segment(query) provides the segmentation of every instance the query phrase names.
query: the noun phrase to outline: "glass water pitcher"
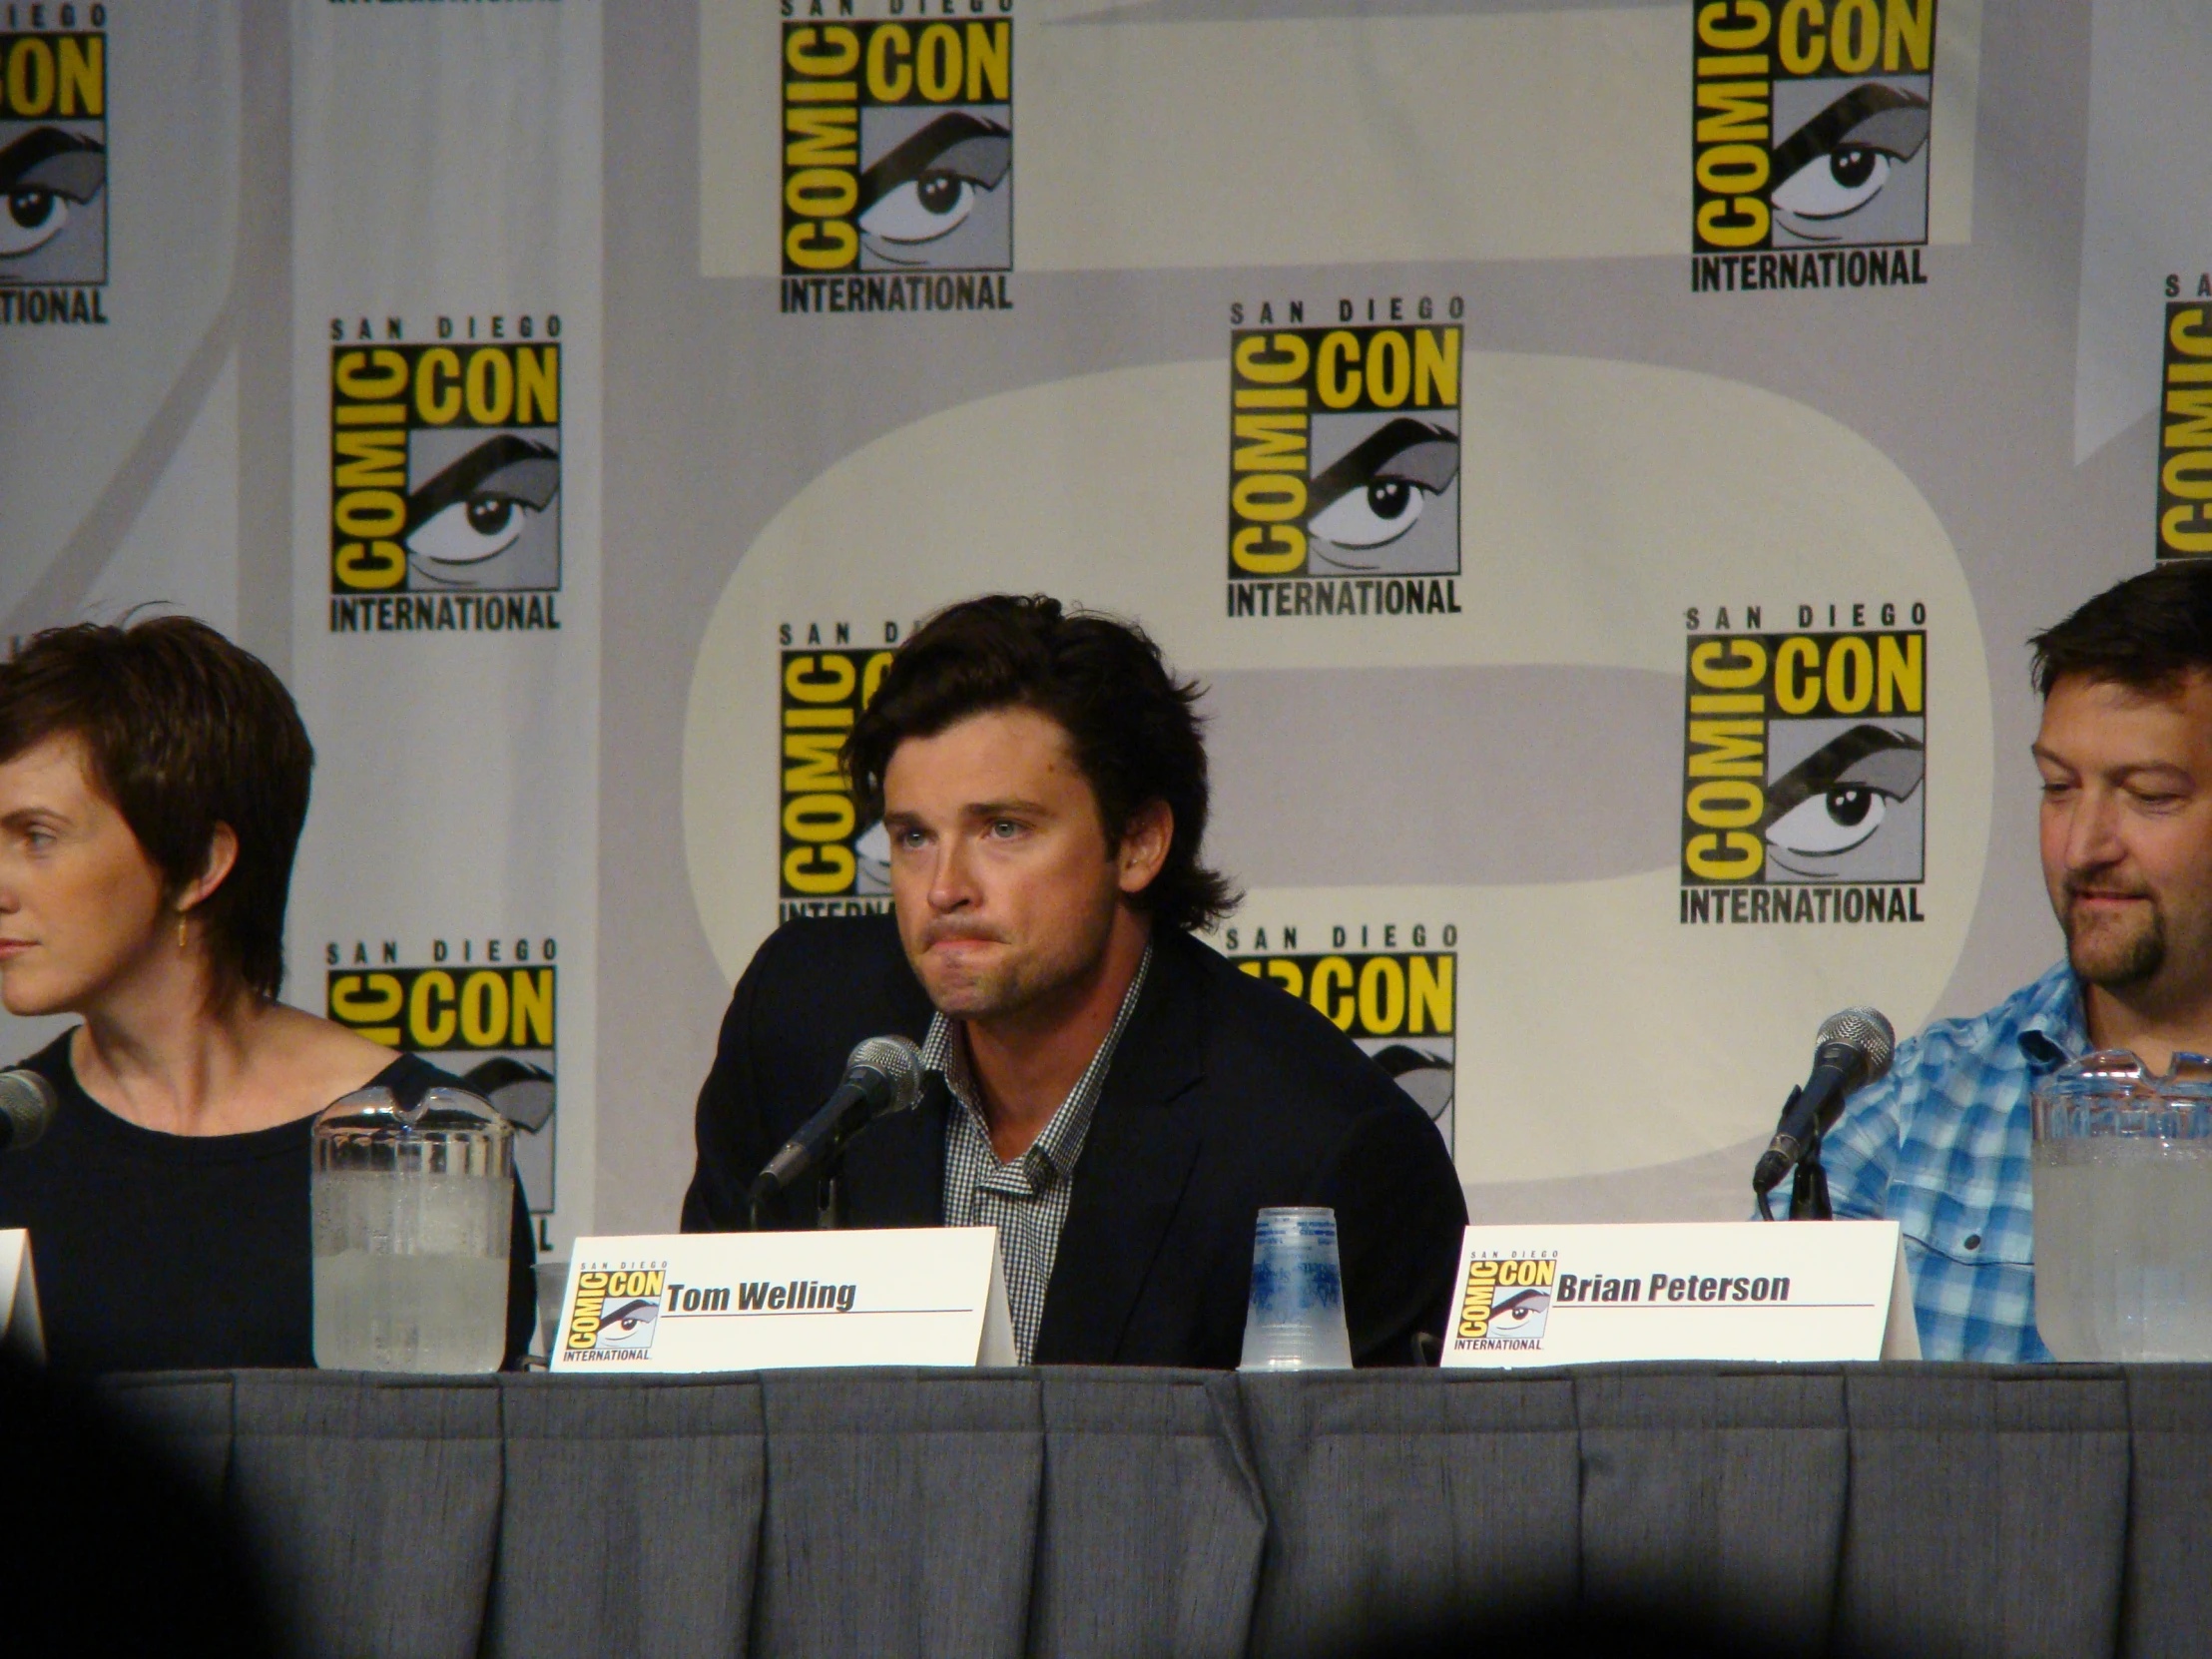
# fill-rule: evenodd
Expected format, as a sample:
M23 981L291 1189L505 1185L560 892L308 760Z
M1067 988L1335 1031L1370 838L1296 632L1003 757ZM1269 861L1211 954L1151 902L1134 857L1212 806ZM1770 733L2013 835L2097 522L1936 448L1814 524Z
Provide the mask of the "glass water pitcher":
M389 1088L373 1085L335 1101L317 1117L312 1134L313 1344L316 1364L324 1369L437 1374L496 1372L505 1353L513 1187L513 1128L482 1099L454 1088L432 1087L412 1106L402 1106Z

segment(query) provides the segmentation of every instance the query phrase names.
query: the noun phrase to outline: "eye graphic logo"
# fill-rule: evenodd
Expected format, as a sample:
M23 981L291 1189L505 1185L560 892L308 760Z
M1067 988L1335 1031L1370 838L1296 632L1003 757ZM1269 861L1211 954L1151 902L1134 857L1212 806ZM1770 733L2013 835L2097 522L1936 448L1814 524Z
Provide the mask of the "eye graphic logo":
M632 1298L604 1309L598 1343L603 1347L649 1350L656 1334L661 1305L658 1298Z
M887 649L807 649L783 651L780 664L780 896L783 916L878 912L889 907L889 845L882 823L859 824L851 791L841 769L840 752L858 714L872 696L893 654Z
M1936 0L1790 0L1779 7L1727 0L1694 8L1696 37L1693 133L1694 247L1698 253L1917 246L1926 244ZM1788 280L1743 285L1834 285L1848 279L1834 264L1805 266L1813 279L1797 282L1798 262L1792 262ZM1866 280L1867 261L1855 268Z
M522 960L551 955L551 941L500 941L517 960L513 964L335 965L344 953L335 945L328 948L325 1016L377 1043L413 1053L454 1074L513 1125L515 1166L533 1213L548 1214L555 1210L558 1136L557 1107L556 967Z
M561 581L559 344L339 345L332 353L331 531L333 595L547 593L558 590Z
M1240 955L1236 964L1244 973L1270 981L1312 1005L1338 1025L1423 1109L1450 1149L1454 1136L1456 951Z
M1469 1348L1508 1347L1526 1349L1541 1347L1558 1270L1555 1258L1487 1258L1470 1263L1453 1334L1458 1343Z
M0 34L0 285L33 284L98 285L107 281L107 122L104 33ZM5 317L11 321L26 307L9 305ZM90 8L104 23L105 7Z
M1459 571L1459 326L1439 325L1238 329L1232 333L1229 564L1231 582L1296 577L1455 576Z
M927 23L889 18L783 26L783 271L787 274L1005 272L1013 266L1013 192L1012 19L1003 17Z
M2200 301L2167 304L2165 320L2156 556L2159 560L2212 555L2212 307Z
M1692 635L1689 646L1682 837L1684 920L1726 919L1731 911L1712 889L1746 885L1765 887L1735 921L1919 920L1919 895L1903 889L1924 879L1926 829L1926 632ZM1864 890L1850 883L1889 883Z

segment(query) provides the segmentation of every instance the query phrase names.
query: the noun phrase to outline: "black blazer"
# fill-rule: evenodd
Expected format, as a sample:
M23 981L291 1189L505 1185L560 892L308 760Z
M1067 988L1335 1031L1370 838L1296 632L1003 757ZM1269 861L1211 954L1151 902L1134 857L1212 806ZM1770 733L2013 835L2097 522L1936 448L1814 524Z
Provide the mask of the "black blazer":
M1235 1368L1242 1352L1257 1210L1272 1205L1329 1205L1337 1212L1352 1349L1359 1364L1407 1364L1416 1331L1441 1335L1465 1217L1463 1196L1443 1142L1422 1111L1323 1015L1181 932L1163 932L1080 1154L1035 1348L1036 1362ZM764 1163L836 1086L851 1047L872 1034L926 1035L933 1009L905 959L890 915L790 921L762 945L737 988L697 1110L698 1167L682 1211L685 1231L742 1230L746 1191ZM952 1104L939 1081L913 1110L881 1120L850 1143L841 1180L846 1223L857 1227L940 1226L946 1109ZM804 1183L768 1225L795 1227L811 1219L816 1196Z

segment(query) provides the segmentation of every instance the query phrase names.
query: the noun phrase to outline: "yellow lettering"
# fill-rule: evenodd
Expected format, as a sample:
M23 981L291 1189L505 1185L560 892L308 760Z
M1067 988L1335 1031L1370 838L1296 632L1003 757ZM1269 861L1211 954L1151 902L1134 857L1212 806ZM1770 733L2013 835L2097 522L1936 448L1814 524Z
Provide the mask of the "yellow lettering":
M1894 73L1907 68L1927 73L1932 67L1936 0L1887 0L1885 20L1883 53L1885 70Z
M1356 365L1360 359L1359 342L1354 334L1342 329L1329 332L1322 340L1316 366L1316 391L1321 401L1328 407L1339 409L1348 408L1360 399L1363 385L1362 374Z
M1722 881L1744 880L1757 873L1763 864L1764 842L1755 834L1739 830L1722 834L1703 833L1692 836L1685 844L1684 861L1692 873L1709 880Z
M405 487L405 436L401 430L340 431L333 434L335 456L342 457L334 466L333 485L340 490L385 485Z
M388 540L375 540L367 542L355 541L341 544L333 559L335 574L345 586L355 589L374 590L396 586L402 581L406 570L406 558L399 545Z
M94 35L83 38L64 38L59 43L59 112L63 117L78 116L95 118L104 117L104 36Z
M787 235L785 247L788 256L794 264L809 270L840 270L850 265L857 251L857 233L850 225L836 222L806 222L792 227Z
M550 967L531 970L517 970L512 977L512 1043L518 1047L551 1048L554 1041L554 970Z
M1455 957L1448 955L1427 956L1415 954L1408 962L1409 994L1409 1033L1451 1034L1453 1027Z
M1776 654L1775 696L1778 707L1785 715L1804 715L1816 707L1820 699L1820 651L1815 641L1802 635L1785 641Z
M1458 402L1458 374L1461 358L1459 328L1417 330L1413 337L1414 367L1414 403L1422 407L1451 406Z
M1693 751L1689 758L1687 771L1690 778L1763 777L1763 720L1691 720L1687 734Z
M1698 9L1696 26L1699 42L1716 51L1746 50L1763 45L1771 34L1772 16L1769 6L1761 0L1712 0ZM1728 22L1732 15L1737 21L1732 28Z
M1789 0L1781 13L1778 30L1778 53L1785 68L1795 75L1812 75L1820 70L1825 60L1827 43L1821 31L1826 21L1825 0Z
M1877 706L1881 713L1903 712L1918 713L1924 709L1924 637L1915 633L1901 640L1895 636L1881 636L1876 643Z
M878 103L895 103L903 100L912 89L913 77L910 66L912 43L908 31L903 26L890 25L878 28L871 34L867 49L866 81L871 98Z
M407 376L406 360L400 351L378 348L370 351L353 350L339 353L333 367L333 384L340 394L351 401L382 401L398 396L405 388Z
M1873 655L1866 641L1856 636L1847 636L1830 645L1826 670L1826 686L1830 705L1841 714L1856 714L1866 709L1872 700L1875 682Z
M850 28L838 26L820 29L809 27L792 30L786 41L786 62L798 74L812 78L841 75L849 72L859 59L858 35Z
M965 26L967 60L966 101L971 103L988 102L1004 103L1010 99L1010 22L999 21L987 24L971 22Z
M1690 657L1691 675L1698 684L1724 690L1744 689L1758 685L1766 673L1767 653L1763 644L1754 639L1744 638L1726 641L1705 641L1694 647Z
M1344 956L1332 955L1316 963L1311 976L1310 999L1313 1005L1342 1029L1349 1030L1354 1022L1356 1001L1352 991L1354 972L1350 962Z
M848 890L856 872L856 864L850 849L844 846L808 844L791 849L783 859L782 871L785 884L796 891L811 894L834 893Z
M508 983L504 974L490 970L480 970L467 976L462 987L460 1005L460 1026L464 1042L473 1047L503 1046L507 1040L509 1001Z
M518 347L513 355L516 377L516 423L521 425L556 424L559 419L558 374L558 346Z
M1239 568L1257 575L1279 576L1299 569L1307 559L1308 543L1304 530L1295 526L1275 525L1265 528L1255 525L1239 529L1231 539L1232 559ZM1276 543L1276 551L1263 551L1263 543Z
M462 401L460 360L457 353L448 347L434 347L417 356L415 367L415 406L420 419L431 425L445 425L459 417Z
M452 976L442 969L432 969L417 976L409 993L408 1012L409 1046L418 1049L441 1049L450 1045L456 1029L455 986Z
M1698 118L1694 137L1698 144L1728 144L1769 139L1769 88L1766 82L1719 82L1697 86L1696 99L1698 110L1715 112Z
M1238 342L1234 354L1237 371L1242 378L1262 384L1288 384L1299 380L1305 375L1311 359L1309 347L1301 334L1284 332L1268 337L1250 335Z
M849 700L856 681L854 669L848 657L801 655L793 657L786 666L784 680L786 692L795 701L812 704L843 703Z

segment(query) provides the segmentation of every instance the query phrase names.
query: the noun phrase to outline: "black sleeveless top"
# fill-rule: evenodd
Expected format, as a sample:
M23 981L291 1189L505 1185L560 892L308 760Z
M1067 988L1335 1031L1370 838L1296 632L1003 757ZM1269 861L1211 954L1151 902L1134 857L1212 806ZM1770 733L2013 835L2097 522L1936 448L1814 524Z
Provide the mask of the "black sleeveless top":
M55 1083L61 1105L44 1136L28 1149L0 1154L0 1229L28 1228L49 1362L56 1369L79 1373L312 1366L310 1151L313 1116L239 1135L187 1136L146 1129L111 1113L82 1091L70 1061L71 1032L22 1063ZM535 1328L535 1258L526 1205L518 1180L510 1260L509 1357L525 1352ZM372 1080L409 1102L433 1085L458 1082L414 1055L401 1055Z

